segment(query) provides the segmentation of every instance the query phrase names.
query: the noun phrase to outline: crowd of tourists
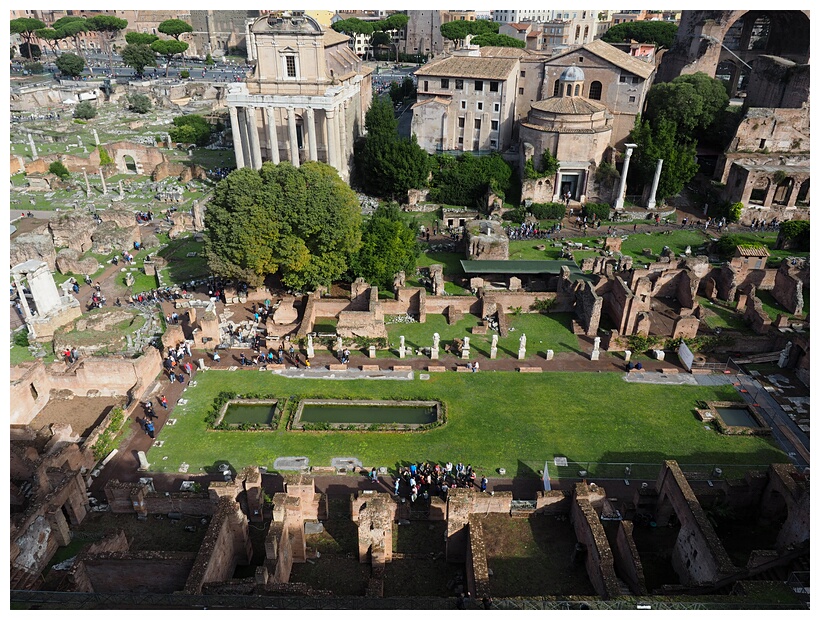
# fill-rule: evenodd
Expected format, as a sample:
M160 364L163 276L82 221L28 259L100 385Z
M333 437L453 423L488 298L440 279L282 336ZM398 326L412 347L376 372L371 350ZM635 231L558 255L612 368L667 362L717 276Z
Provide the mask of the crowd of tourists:
M519 226L510 226L505 229L508 238L512 240L529 239L551 239L552 235L562 231L562 223L558 222L549 227L542 227L537 223L523 223Z
M449 461L445 464L423 462L419 464L414 463L407 467L402 467L398 475L394 480L394 492L395 496L408 495L412 504L420 498L427 501L432 495L446 499L449 491L454 488L476 488L483 492L487 490L488 479L483 476L479 479L476 472L470 464L465 465L460 462L455 465ZM370 473L371 481L378 482L377 473L375 467Z

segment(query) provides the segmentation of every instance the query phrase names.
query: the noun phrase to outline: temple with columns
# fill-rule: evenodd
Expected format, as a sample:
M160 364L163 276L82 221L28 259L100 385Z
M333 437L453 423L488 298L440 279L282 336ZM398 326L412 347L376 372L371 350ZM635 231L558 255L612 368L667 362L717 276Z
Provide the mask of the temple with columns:
M323 30L316 20L299 11L281 11L260 17L248 25L249 57L256 60L255 72L247 81L230 86L227 95L237 168L248 167L259 169L264 161L290 161L295 167L306 161L320 161L333 166L344 180L348 182L354 141L364 133L364 119L372 98L371 69L362 65L361 59L348 47L348 36L331 30Z

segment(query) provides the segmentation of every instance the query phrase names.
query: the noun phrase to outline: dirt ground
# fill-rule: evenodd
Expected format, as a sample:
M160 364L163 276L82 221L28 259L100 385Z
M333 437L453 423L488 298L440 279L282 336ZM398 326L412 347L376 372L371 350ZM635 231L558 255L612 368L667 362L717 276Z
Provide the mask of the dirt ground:
M86 438L114 407L125 403L125 397L75 397L70 399L51 399L43 410L30 423L31 428L38 430L51 424L56 423L70 424L73 430Z

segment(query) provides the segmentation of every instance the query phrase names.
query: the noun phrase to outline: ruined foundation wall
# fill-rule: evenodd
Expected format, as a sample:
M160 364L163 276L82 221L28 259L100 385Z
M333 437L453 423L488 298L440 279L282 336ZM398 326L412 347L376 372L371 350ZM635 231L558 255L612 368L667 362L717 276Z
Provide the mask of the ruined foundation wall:
M586 567L589 578L598 595L606 600L619 595L619 586L614 568L614 559L605 532L596 512L587 496L588 486L579 482L576 486L576 496L572 507L571 518L578 541L586 547Z

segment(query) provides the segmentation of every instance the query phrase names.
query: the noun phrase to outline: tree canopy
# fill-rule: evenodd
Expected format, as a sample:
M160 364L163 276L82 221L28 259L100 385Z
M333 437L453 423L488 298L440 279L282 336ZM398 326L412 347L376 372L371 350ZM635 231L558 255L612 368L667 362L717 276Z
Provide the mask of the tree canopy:
M80 44L80 35L89 31L89 27L86 18L79 16L65 16L55 21L52 27L63 35L63 38L71 38L74 42L76 54L84 58Z
M695 159L696 151L694 140L680 137L676 132L675 124L671 121L663 119L653 124L639 116L630 135L631 140L637 145L631 160L639 183L645 185L652 182L658 159L664 159L655 199L660 201L679 193L683 188L697 173L698 167Z
M126 43L130 45L149 45L155 41L159 40L159 36L150 33L132 32L128 32L125 36Z
M113 61L111 45L121 31L127 27L129 21L109 15L97 15L87 19L85 23L90 31L98 32L103 45L107 52L109 59L109 69L113 74Z
M139 114L145 114L151 109L152 105L151 100L147 95L138 93L132 93L127 95L127 100L129 109Z
M465 39L467 35L473 35L474 37L493 34L498 34L499 28L499 23L488 20L477 20L473 21L459 20L455 20L441 25L440 30L443 37L452 41L457 42Z
M175 39L168 39L164 40L159 40L155 41L150 45L150 49L162 56L166 57L166 78L168 75L170 62L173 57L186 51L189 47L188 43L182 42Z
M35 31L35 35L49 46L54 54L57 55L57 48L59 41L67 37L63 33L52 28L45 28Z
M259 171L249 168L235 170L219 183L205 216L206 229L205 250L209 266L215 274L242 280L252 286L259 286L267 275L278 273L284 285L299 290L311 290L337 279L348 270L352 256L358 251L361 240L361 215L357 195L339 177L336 170L324 163L310 161L297 168L286 162L276 165L266 161Z
M397 131L397 122L389 99L382 97L374 99L365 119L367 134L364 139L356 143L354 150L354 160L358 182L366 193L392 199L404 199L408 189L424 188L429 171L428 155L418 144L414 136L409 139L400 138Z
M193 114L175 117L173 120L173 126L169 132L172 140L176 142L189 143L194 143L200 146L205 146L209 142L212 130L211 126L205 118L199 115Z
M22 17L10 21L10 34L20 34L27 44L24 49L26 49L29 60L34 57L33 48L33 40L36 36L35 31L46 28L46 24L39 19L27 17Z
M484 156L477 157L467 151L458 157L447 154L433 156L433 173L430 196L432 200L446 204L473 207L480 205L488 189L503 197L511 187L513 173L512 169L497 152Z
M157 29L159 32L172 37L177 40L183 34L192 32L193 30L192 26L183 20L177 19L169 19L160 23Z
M72 77L76 77L82 74L86 64L84 59L73 53L66 53L61 55L56 59L55 64L62 74Z
M626 42L633 40L643 43L654 43L660 48L670 48L675 38L678 28L674 22L652 21L636 21L618 24L612 27L603 35L602 40L609 43Z
M399 271L408 272L413 269L420 252L419 244L416 240L415 232L402 218L398 206L394 203L380 205L371 217L365 221L362 231L362 246L351 262L351 270L354 277L362 277L368 282L388 291L391 287L394 275Z
M364 21L358 18L353 17L344 20L340 20L332 24L332 28L338 32L350 35L356 35L360 34L365 35L371 35L374 31L373 23Z
M667 120L673 123L679 136L705 135L716 122L721 122L730 99L721 80L713 78L702 72L689 75L681 75L670 82L653 85L647 93L645 118L653 124L660 120Z
M142 76L144 72L145 67L156 66L156 54L147 44L128 44L121 50L121 57L124 64L134 69L138 76Z
M525 42L511 36L504 34L499 34L488 33L476 36L471 39L471 44L478 45L479 47L490 46L504 47L523 48L526 46Z

